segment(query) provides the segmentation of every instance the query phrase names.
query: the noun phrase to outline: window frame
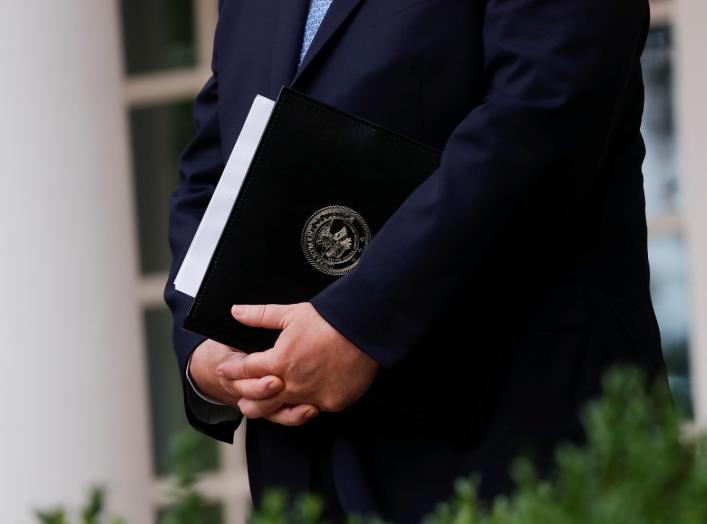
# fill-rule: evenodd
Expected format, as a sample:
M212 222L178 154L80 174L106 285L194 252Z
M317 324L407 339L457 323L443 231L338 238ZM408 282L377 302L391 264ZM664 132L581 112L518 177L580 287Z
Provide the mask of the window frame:
M126 112L137 108L183 102L192 102L211 74L211 59L213 36L218 16L217 0L191 0L193 6L195 43L197 52L194 66L155 72L128 75L123 73L123 101ZM250 494L245 463L243 424L237 433L235 446L218 443L219 468L213 471L205 472L196 484L197 490L206 497L222 506L225 523L233 524L244 522L250 507ZM138 280L138 305L141 312L148 309L166 307L163 300L163 292L168 272L146 273L140 272ZM170 503L170 495L174 490L174 479L169 476L157 476L152 470L150 498L154 516Z

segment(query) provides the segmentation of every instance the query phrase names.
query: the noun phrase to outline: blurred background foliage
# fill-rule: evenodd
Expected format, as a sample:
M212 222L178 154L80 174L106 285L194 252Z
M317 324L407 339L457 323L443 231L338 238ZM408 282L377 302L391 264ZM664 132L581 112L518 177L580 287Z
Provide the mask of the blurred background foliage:
M158 515L158 524L213 524L222 521L221 507L199 493L197 482L212 462L212 458L209 447L204 445L205 436L190 429L186 429L171 436L168 453L170 460L170 469L173 473L170 485L170 502ZM108 515L105 503L106 496L104 487L93 487L90 491L84 507L72 518L72 513L63 508L37 511L36 516L41 524L127 524L121 517Z
M684 417L676 407L664 382L647 385L640 372L632 369L612 370L605 379L603 396L587 406L584 415L587 438L584 445L566 445L557 450L555 471L550 478L540 478L530 459L520 457L514 466L515 492L498 498L490 505L482 503L477 496L476 479L462 479L457 482L453 499L443 503L424 520L424 524L702 524L707 523L707 457L704 452L707 435L690 434ZM166 524L201 524L211 522L215 506L198 494L195 486L206 459L198 441L201 437L192 432L184 432L174 439L171 454L175 479L172 494L173 503L160 520ZM250 517L251 524L324 524L322 500L313 494L294 496L283 491L271 491ZM94 490L79 522L86 524L120 524L121 519L102 517L103 495L100 490ZM68 524L65 510L37 513L43 524ZM351 516L349 524L374 524L382 521L366 516Z

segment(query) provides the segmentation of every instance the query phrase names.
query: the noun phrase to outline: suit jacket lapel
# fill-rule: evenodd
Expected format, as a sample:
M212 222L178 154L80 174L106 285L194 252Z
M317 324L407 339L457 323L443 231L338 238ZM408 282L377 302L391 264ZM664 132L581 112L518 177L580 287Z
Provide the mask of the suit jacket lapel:
M291 82L290 86L294 86L295 83L313 60L322 50L362 0L333 0L306 54L303 62L296 71L294 77ZM309 2L305 0L304 15L299 33L300 37L296 44L297 53L301 46L301 39L308 10ZM294 67L296 67L298 56L294 60ZM285 4L292 0L282 0Z
M273 54L271 68L271 89L273 96L277 96L281 87L290 83L296 72L309 4L309 0L280 0L277 12L277 18L273 48Z

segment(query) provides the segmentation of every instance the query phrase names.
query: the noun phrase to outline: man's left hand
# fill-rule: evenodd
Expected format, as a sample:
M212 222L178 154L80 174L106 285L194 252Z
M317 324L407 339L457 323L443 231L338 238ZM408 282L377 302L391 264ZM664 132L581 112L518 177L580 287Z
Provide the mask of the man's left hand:
M285 384L285 389L273 397L262 400L242 398L237 406L247 418L266 418L273 422L288 425L301 425L318 413L315 408L293 415L289 406L303 404L310 404L324 411L334 412L342 410L360 398L371 385L379 369L377 362L360 350L321 317L309 302L291 305L240 305L232 307L232 314L236 320L249 326L283 330L272 349L252 354L236 361L227 361L218 368L217 373L231 380L238 380L273 375L281 377Z

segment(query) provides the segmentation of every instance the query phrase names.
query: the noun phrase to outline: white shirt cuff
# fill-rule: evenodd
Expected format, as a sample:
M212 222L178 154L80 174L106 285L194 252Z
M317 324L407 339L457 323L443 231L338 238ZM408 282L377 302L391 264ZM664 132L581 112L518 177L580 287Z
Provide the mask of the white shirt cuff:
M226 406L226 404L213 399L208 396L204 394L198 389L194 383L190 374L190 370L191 354L187 362L186 371L186 379L189 385L197 396L208 403L213 404L219 406Z

